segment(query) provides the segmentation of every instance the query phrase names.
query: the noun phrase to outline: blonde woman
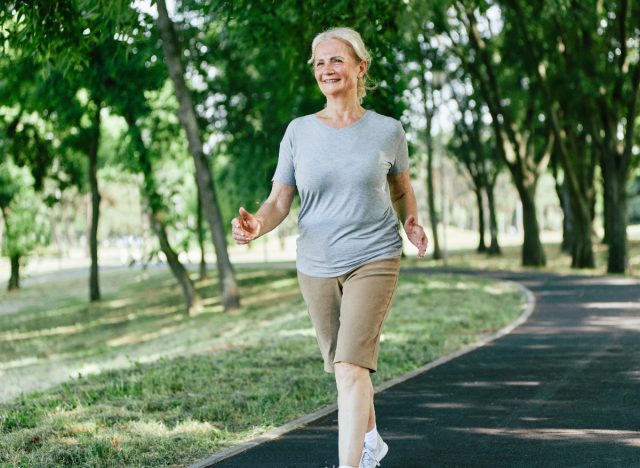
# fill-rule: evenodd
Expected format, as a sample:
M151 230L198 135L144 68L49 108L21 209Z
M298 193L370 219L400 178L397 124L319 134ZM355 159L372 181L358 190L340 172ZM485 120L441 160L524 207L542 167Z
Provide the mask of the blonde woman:
M300 234L297 243L297 265L299 284L314 327L326 371L334 373L338 392L339 448L340 468L377 467L389 448L377 431L370 373L376 371L380 336L398 280L402 242L397 226L397 218L401 219L407 237L418 249L418 256L424 256L428 240L417 218L416 199L410 183L406 136L400 122L361 107L371 58L358 32L348 28L333 28L316 36L312 43L310 60L318 86L326 98L326 106L319 112L294 119L289 125L282 140L271 193L254 216L242 208L232 222L233 238L240 244L246 244L276 228L287 217L296 189L300 195L301 205L298 221Z

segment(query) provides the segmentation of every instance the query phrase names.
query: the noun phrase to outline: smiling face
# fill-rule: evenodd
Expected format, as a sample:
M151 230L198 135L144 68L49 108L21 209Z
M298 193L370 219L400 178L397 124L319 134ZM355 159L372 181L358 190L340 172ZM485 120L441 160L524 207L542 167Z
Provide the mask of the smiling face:
M366 62L357 60L354 53L348 45L342 41L337 39L329 39L319 43L315 49L313 66L315 78L320 89L327 98L332 97L337 97L341 95L348 96L352 94L355 99L357 92L357 83L358 77L363 75L366 70Z

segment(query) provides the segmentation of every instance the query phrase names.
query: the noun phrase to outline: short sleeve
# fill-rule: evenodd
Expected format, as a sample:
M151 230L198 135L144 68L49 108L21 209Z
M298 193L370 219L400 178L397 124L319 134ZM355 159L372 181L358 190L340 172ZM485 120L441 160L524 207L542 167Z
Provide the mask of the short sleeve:
M409 170L408 150L408 146L405 132L400 122L397 122L397 129L395 133L395 145L396 149L395 154L395 159L387 174L391 175L398 175Z
M293 121L288 126L282 139L280 144L278 162L272 181L278 183L294 186L296 185L295 173L293 159L294 150L293 137Z

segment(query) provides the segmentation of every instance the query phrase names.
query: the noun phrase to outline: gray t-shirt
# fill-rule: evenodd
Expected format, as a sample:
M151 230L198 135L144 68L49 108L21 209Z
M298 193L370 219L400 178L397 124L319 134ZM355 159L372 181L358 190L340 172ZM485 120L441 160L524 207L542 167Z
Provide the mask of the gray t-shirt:
M273 182L296 186L300 196L301 204L298 220L300 234L297 243L297 268L306 275L320 277L338 277L369 261L395 257L401 254L402 242L398 230L397 218L390 199L387 175L397 175L409 169L406 137L401 124L398 120L368 110L357 122L340 129L329 127L313 114L294 119L289 125L281 142L278 163Z

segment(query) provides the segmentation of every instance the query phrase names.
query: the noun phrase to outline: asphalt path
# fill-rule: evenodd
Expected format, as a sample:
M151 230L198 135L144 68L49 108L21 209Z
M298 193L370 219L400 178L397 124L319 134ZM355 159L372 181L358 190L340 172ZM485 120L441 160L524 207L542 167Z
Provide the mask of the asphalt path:
M448 271L518 281L536 296L536 309L526 322L504 337L376 394L378 429L391 448L381 467L640 467L640 282L622 277L563 276L540 273L482 273L460 270ZM198 465L220 468L337 467L337 415L336 411L273 440L216 463L206 462Z

